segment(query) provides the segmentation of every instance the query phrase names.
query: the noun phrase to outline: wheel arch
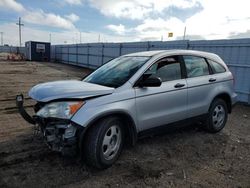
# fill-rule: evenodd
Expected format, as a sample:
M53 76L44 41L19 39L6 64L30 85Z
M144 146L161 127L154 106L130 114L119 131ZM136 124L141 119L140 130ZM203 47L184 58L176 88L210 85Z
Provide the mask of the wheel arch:
M225 101L227 105L228 111L228 113L231 113L232 111L232 103L230 95L227 93L221 93L217 95L213 98L213 99L211 103L212 105L212 102L216 99L221 99Z
M85 135L87 134L90 129L91 128L99 121L100 121L103 119L113 116L118 117L122 119L122 122L125 122L125 139L127 145L133 146L136 144L137 138L137 132L136 125L132 117L127 113L123 111L114 111L112 112L104 113L100 115L95 118L85 127L80 136L80 140L79 145L80 150L82 149Z

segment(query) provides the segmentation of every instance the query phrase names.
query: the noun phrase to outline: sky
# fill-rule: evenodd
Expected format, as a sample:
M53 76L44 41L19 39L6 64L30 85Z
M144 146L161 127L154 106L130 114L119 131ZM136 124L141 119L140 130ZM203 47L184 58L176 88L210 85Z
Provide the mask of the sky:
M19 41L18 25L16 25L20 16L24 26L22 26L22 46L27 41L31 40L38 41L50 41L54 44L68 44L98 42L122 42L145 41L156 41L183 40L184 30L186 26L186 39L193 40L205 40L239 38L246 38L250 37L250 0L0 0L0 32L3 32L3 44L18 45ZM173 33L173 37L169 38L167 33Z

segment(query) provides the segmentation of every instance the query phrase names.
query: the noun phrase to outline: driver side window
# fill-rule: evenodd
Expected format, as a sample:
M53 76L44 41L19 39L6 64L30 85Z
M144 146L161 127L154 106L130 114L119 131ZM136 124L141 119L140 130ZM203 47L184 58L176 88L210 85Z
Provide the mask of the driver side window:
M147 70L145 74L150 75L149 77L157 77L161 78L162 82L168 81L181 79L181 66L177 56L171 56L160 60L160 61L154 64Z

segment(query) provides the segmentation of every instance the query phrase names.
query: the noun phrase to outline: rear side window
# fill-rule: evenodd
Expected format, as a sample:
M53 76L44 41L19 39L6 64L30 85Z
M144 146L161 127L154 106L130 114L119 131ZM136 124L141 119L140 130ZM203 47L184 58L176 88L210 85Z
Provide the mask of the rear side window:
M224 66L214 61L207 59L207 60L209 63L213 71L213 73L221 73L226 72L226 70Z
M170 56L172 57L167 57L161 60L153 65L147 70L145 74L150 74L152 78L152 76L156 77L160 77L163 82L168 81L181 79L181 66L179 61L178 60L178 56Z
M188 78L196 77L200 76L209 75L209 70L208 65L205 59L201 57L191 56L183 56L186 68Z

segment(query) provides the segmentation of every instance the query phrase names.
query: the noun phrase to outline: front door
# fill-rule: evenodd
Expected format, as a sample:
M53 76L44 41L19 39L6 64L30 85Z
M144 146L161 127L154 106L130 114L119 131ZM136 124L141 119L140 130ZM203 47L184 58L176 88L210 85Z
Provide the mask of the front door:
M174 122L185 119L187 116L187 85L186 80L183 76L181 62L179 56L170 56L162 59L153 64L144 74L142 79L152 76L156 76L161 78L162 82L161 86L157 87L136 87L135 86L137 115L138 123L140 131Z

